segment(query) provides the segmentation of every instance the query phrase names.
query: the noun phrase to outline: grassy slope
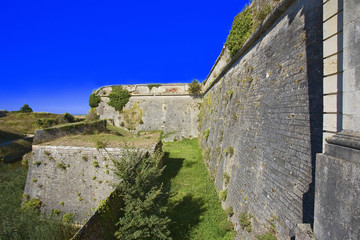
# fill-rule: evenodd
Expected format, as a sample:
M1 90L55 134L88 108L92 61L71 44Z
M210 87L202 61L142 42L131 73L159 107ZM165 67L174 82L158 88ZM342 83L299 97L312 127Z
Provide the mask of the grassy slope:
M169 183L170 187L171 196L168 202L169 216L173 222L170 229L173 239L234 239L231 235L232 224L228 222L226 213L222 210L220 202L217 197L217 193L214 185L210 178L207 170L203 161L200 149L197 140L184 140L179 142L165 143L163 147L165 154L164 162L166 167L163 174L163 181Z
M24 134L34 134L35 130L41 128L36 125L36 119L55 119L59 116L58 114L44 113L35 113L37 112L29 113L11 112L6 114L6 116L0 118L0 142L4 142L19 138Z
M21 240L28 239L69 239L75 232L77 230L70 227L61 225L57 219L52 219L46 220L42 219L36 211L21 211L21 207L22 195L26 179L27 169L20 167L17 165L6 165L0 163L0 222L0 239L17 239Z

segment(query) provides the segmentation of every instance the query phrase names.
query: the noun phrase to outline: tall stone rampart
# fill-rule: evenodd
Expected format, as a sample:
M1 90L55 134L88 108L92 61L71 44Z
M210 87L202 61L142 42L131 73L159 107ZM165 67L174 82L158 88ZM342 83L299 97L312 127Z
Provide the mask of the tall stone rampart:
M312 223L314 196L313 184L315 153L321 152L322 136L322 52L321 44L322 36L322 1L291 1L283 0L273 11L233 58L228 58L226 51L217 61L221 66L214 66L205 83L206 88L201 113L201 138L204 158L218 190L227 193L227 199L223 202L224 207L233 207L235 213L231 218L241 239L255 239L255 236L275 228L279 239L287 239L295 235L296 224L307 222ZM239 217L242 213L251 216L252 228L251 232L244 230L239 223Z
M33 145L32 155L29 164L29 168L24 193L28 195L31 199L36 198L40 199L43 204L41 211L46 214L56 213L62 215L69 212L75 215L75 221L81 224L85 223L88 218L93 215L100 201L105 200L114 189L114 186L118 181L113 173L113 163L111 159L120 159L125 151L136 151L117 148L98 149L90 147L58 146ZM155 144L148 149L137 149L140 151L152 153L156 149L157 145Z
M168 137L163 140L170 141L176 138L176 139L198 137L198 123L199 103L201 102L201 98L194 96L188 94L188 84L167 84L158 86L156 85L150 88L148 85L123 85L123 88L127 89L131 94L129 101L124 108L124 110L132 108L136 102L142 110L143 114L142 119L142 123L137 126L136 131L141 131L162 130L166 134L171 133ZM96 110L101 119L112 119L115 125L121 127L123 124L123 118L121 113L116 111L114 107L108 105L110 91L111 93L111 86L100 88L97 92L101 99L102 100Z

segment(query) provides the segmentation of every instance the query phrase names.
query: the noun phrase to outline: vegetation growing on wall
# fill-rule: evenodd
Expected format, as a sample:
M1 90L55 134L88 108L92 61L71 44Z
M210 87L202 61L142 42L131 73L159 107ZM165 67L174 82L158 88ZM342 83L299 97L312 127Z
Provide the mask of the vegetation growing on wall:
M141 122L142 124L143 110L139 107L137 102L135 102L132 108L127 109L123 110L123 114L122 115L124 122L126 128L131 132L135 131L139 124L140 126Z
M245 42L251 35L253 31L253 13L251 8L247 7L237 15L235 17L232 26L232 28L227 38L225 45L229 49L231 57L232 56L234 56L237 52L242 47Z
M150 89L148 90L151 91L153 87L158 87L162 85L160 84L149 84L146 86Z
M21 209L22 195L26 179L27 172L27 168L11 167L4 164L0 164L0 191L0 213L0 239L52 239L57 240L70 239L71 237L76 231L71 225L61 223L60 217L53 216L48 219L44 219L39 213L39 209L41 206L41 201L37 198L32 199L27 195L23 195L25 202Z
M198 80L194 79L189 85L189 87L188 91L190 94L194 94L195 95L200 94L201 90L201 85Z
M272 5L275 5L278 0L267 1L272 4L261 4L257 9L253 4L248 6L237 15L235 17L232 26L232 28L227 38L225 45L229 50L232 57L238 52L247 40L256 29L272 10Z
M89 105L91 108L95 108L98 107L98 106L101 101L101 97L95 94L97 93L93 92L89 97Z
M113 86L112 89L111 93L109 95L110 100L108 103L108 105L114 107L117 111L121 112L124 107L129 100L131 96L132 95L128 92L129 91L125 89L124 90L122 86Z

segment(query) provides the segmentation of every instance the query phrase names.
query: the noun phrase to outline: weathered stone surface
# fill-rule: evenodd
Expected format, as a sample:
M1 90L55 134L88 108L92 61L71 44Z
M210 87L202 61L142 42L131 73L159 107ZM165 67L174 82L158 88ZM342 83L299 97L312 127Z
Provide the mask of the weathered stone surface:
M201 102L201 98L189 95L187 92L187 85L183 84L179 85L170 84L157 87L153 87L150 94L149 89L146 85L139 86L137 85L123 86L130 91L132 95L125 107L124 110L132 108L136 102L143 112L142 122L136 129L136 131L146 130L144 131L161 130L165 133L163 134L173 133L163 140L167 141L171 141L176 138L176 139L198 137L198 123L199 103ZM102 101L96 109L101 119L112 119L115 125L121 127L124 121L122 115L113 108L107 104L109 101L108 95L111 91L110 86L99 90Z
M322 48L318 47L322 40L322 3L318 1L295 1L265 32L253 45L242 51L243 53L233 65L221 73L218 82L206 92L204 97L201 124L202 145L205 161L219 191L227 189L228 193L225 204L234 208L235 214L230 218L238 232L237 239L250 239L269 230L270 222L274 221L279 239L287 239L295 234L296 224L310 222L313 215L313 163L316 152L321 152L322 118ZM252 214L252 232L248 233L239 226L239 215L242 213ZM226 187L224 173L230 175L230 182Z
M50 146L34 145L30 162L24 193L29 195L32 198L39 198L44 204L41 211L49 215L54 210L60 210L62 215L68 212L75 214L75 220L82 224L93 214L99 202L107 198L109 194L113 191L113 187L118 181L114 176L112 171L113 165L111 158L118 159L122 156L123 152L128 150L123 149L113 148L99 149L88 147L54 146ZM153 152L157 146L155 144L148 149L139 149L142 151Z
M316 181L315 210L314 233L316 239L359 239L360 235L360 203L359 199L360 193L360 154L359 137L350 133L344 133L336 135L330 139L325 148L325 153L318 154L316 162Z

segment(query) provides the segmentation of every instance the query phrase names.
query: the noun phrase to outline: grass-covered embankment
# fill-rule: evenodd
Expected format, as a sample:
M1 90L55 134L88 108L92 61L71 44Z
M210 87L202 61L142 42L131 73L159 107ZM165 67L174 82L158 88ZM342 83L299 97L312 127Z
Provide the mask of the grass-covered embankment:
M33 208L29 208L25 210L21 208L22 196L26 179L27 169L6 164L0 164L0 224L0 239L5 240L10 239L14 240L18 239L24 240L29 239L33 240L46 239L70 239L76 230L69 225L60 224L60 220L55 218L47 219L42 218L37 210Z
M172 221L170 231L173 239L189 239L193 240L200 239L233 239L232 232L232 224L228 222L226 214L221 207L221 203L218 199L214 184L211 180L203 160L197 139L191 140L184 140L179 142L165 143L163 149L165 154L164 159L165 169L162 176L164 184L169 184L171 196L168 201L168 215Z

